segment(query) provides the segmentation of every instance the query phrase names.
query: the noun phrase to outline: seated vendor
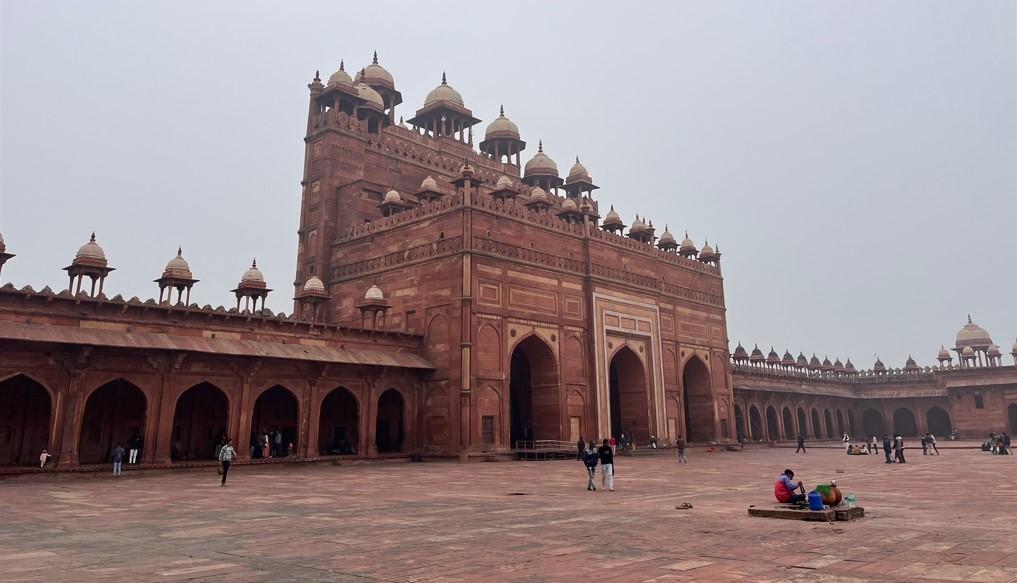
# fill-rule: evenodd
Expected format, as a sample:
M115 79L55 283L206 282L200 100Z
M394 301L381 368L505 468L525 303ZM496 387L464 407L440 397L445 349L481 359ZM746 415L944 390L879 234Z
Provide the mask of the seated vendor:
M782 503L800 503L806 501L806 496L804 493L796 494L795 491L799 489L804 489L802 481L792 482L795 472L786 468L774 485L774 491L776 499Z

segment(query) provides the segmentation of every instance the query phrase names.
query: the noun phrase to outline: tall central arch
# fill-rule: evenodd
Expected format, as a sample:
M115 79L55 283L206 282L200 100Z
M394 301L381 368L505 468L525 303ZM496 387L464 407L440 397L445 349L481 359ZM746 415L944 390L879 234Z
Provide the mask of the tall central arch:
M513 448L518 440L562 440L561 413L561 395L557 362L551 349L543 340L534 335L523 340L513 349L510 367L510 397L509 401L511 425L510 435Z
M699 358L693 357L685 365L683 371L683 383L685 395L685 409L686 425L689 441L704 442L713 440L716 434L714 415L714 404L710 374L706 366ZM753 433L756 438L760 435Z
M648 441L650 433L650 401L645 369L641 360L629 347L624 346L612 357L610 365L610 402L611 424L610 432L612 436L619 436L623 433L629 438L635 438L644 442Z

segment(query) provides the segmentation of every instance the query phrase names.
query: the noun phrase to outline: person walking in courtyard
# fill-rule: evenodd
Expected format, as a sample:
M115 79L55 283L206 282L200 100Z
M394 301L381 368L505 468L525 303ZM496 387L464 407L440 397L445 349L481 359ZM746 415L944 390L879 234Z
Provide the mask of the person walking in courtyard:
M1003 435L1003 440L1004 452L1008 452L1012 455L1013 453L1011 445L1012 445L1011 437L1008 433L1004 432Z
M806 453L805 443L803 435L800 432L797 436L797 448L795 453L799 452Z
M676 441L677 459L678 463L687 463L686 454L685 456L686 443L682 436L678 434Z
M842 437L842 441L844 445L846 451L850 451L850 439L849 435L845 432Z
M52 454L49 454L47 449L43 449L42 453L40 455L40 468L44 468L49 458L52 457Z
M226 443L220 451L219 459L222 465L221 469L222 471L221 486L226 488L226 482L229 469L232 461L236 458L237 454L236 450L232 447L232 439L227 438Z
M785 469L774 484L774 493L778 502L790 504L803 503L806 499L804 492L804 486L802 481L793 482L794 472L790 469ZM796 493L800 489L802 493Z
M585 454L586 444L581 436L577 442L577 460L582 461L584 460Z
M882 441L883 448L885 455L885 463L889 464L894 462L892 461L890 456L891 452L891 442L889 438L888 434L884 434Z
M132 465L136 463L139 452L143 445L143 440L139 432L135 431L133 435L129 438L128 442L129 456L128 463Z
M934 435L930 433L927 433L926 438L927 443L929 448L934 451L935 455L939 455L936 439ZM929 454L932 455L932 453Z
M582 451L583 459L588 475L588 491L596 491L595 483L596 469L599 459L599 454L597 449L593 440L590 440L585 450Z
M126 455L125 451L121 444L118 442L111 455L111 460L113 464L113 477L118 479L121 475L122 463Z
M615 451L618 443L615 437L611 436L609 440L609 444L612 450L612 455Z
M894 434L894 445L895 455L897 462L902 464L906 462L904 454L904 445L902 436L899 434Z
M870 437L869 453L878 453L877 437L874 435Z
M602 445L598 450L599 460L601 464L601 476L602 488L609 487L612 492L614 491L614 478L613 463L614 451L608 439L604 439Z

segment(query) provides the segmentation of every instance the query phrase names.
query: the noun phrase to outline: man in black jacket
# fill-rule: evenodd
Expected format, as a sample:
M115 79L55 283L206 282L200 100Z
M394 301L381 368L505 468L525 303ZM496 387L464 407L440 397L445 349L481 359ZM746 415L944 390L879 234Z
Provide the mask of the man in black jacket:
M885 463L889 464L893 463L890 457L891 449L891 444L888 434L883 434L882 444L885 455Z
M602 488L609 487L610 491L614 491L613 453L608 439L604 439L602 445L598 450L598 454L601 465L601 474Z

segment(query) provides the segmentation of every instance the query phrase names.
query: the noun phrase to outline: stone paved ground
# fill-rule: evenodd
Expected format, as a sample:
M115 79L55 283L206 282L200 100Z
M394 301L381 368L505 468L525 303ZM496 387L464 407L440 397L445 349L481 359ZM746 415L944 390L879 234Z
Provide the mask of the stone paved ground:
M884 465L881 456L847 456L838 449L811 448L804 456L786 448L709 453L693 447L687 465L676 465L670 455L619 458L616 492L586 492L582 465L573 461L470 463L242 466L234 468L228 488L220 488L214 471L128 472L122 479L69 477L25 478L0 482L0 582L98 581L339 582L412 581L710 581L969 581L992 582L1017 581L1017 457L996 456L973 450L944 450L940 457L925 457L911 449L906 466ZM809 485L835 478L843 491L855 491L867 517L857 522L816 523L748 517L749 503L771 504L773 480L788 465ZM682 501L694 504L692 510L675 510Z

